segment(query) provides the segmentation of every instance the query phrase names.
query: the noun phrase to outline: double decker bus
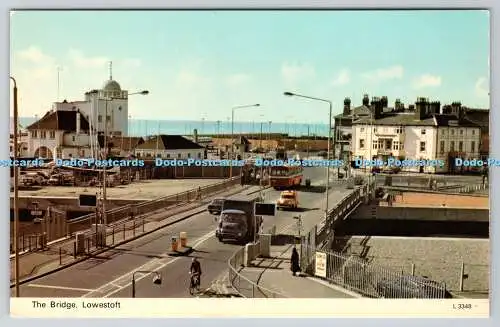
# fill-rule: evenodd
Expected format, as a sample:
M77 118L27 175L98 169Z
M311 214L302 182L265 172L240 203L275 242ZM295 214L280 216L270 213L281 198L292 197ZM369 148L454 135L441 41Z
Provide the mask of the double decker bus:
M291 189L300 186L303 178L303 166L295 166L285 165L283 166L272 167L270 173L270 184L273 188L277 190L284 189Z

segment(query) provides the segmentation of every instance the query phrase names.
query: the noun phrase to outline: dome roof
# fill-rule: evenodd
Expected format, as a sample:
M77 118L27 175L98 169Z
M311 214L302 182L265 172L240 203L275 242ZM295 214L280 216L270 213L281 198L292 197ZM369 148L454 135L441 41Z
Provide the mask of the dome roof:
M104 83L103 90L108 92L121 91L121 87L120 87L119 83L113 80L109 80Z

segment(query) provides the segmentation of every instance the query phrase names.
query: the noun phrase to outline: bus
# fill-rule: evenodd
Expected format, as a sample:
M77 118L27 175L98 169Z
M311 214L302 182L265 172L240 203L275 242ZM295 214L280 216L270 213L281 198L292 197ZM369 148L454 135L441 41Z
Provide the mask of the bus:
M303 166L292 166L284 165L284 166L271 167L270 178L270 186L277 190L284 189L290 189L295 188L301 185L303 177Z

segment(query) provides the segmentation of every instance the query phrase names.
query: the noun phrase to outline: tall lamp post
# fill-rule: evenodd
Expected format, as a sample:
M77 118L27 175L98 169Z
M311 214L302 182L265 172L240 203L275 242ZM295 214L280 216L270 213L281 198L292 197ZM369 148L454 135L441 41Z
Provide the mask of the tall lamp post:
M233 175L232 163L234 154L234 141L235 143L234 136L234 116L235 110L240 109L254 107L258 107L261 105L259 104L254 104L250 105L246 105L236 106L232 108L231 125L231 137L232 141L231 148L230 169L230 179L232 179Z
M14 176L14 240L15 262L15 297L20 297L19 286L19 205L18 207L19 197L18 193L19 175L18 168L15 164L13 168ZM10 79L13 83L13 128L13 159L15 163L18 157L18 94L17 83L15 79L10 75Z
M102 172L103 176L102 189L102 203L101 201L102 209L102 223L107 227L107 214L106 210L107 194L107 172L106 167L107 166L103 165ZM122 99L115 97L109 97L111 98L106 98L100 99L105 101L105 107L104 130L104 144L103 146L105 155L104 159L107 160L108 158L108 118L107 120L108 114L108 102L117 99ZM130 93L126 96L135 95L148 95L150 91L146 90ZM98 93L97 89L90 92L92 94L96 94ZM97 218L96 221L97 224Z
M284 96L292 96L304 98L317 101L325 102L329 104L329 131L328 135L327 156L328 164L326 168L326 179L325 202L325 219L329 218L328 217L329 203L329 196L328 198L329 193L330 177L330 168L329 166L331 157L330 156L330 146L332 135L332 102L329 100L313 97L298 94L290 92L284 92Z

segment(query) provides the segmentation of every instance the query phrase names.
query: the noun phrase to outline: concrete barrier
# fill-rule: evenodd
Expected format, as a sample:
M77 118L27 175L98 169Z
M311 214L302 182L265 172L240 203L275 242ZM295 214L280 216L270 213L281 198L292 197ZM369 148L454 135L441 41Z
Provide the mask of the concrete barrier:
M272 235L270 234L261 234L259 237L260 248L259 249L259 256L267 258L271 258L271 245Z

